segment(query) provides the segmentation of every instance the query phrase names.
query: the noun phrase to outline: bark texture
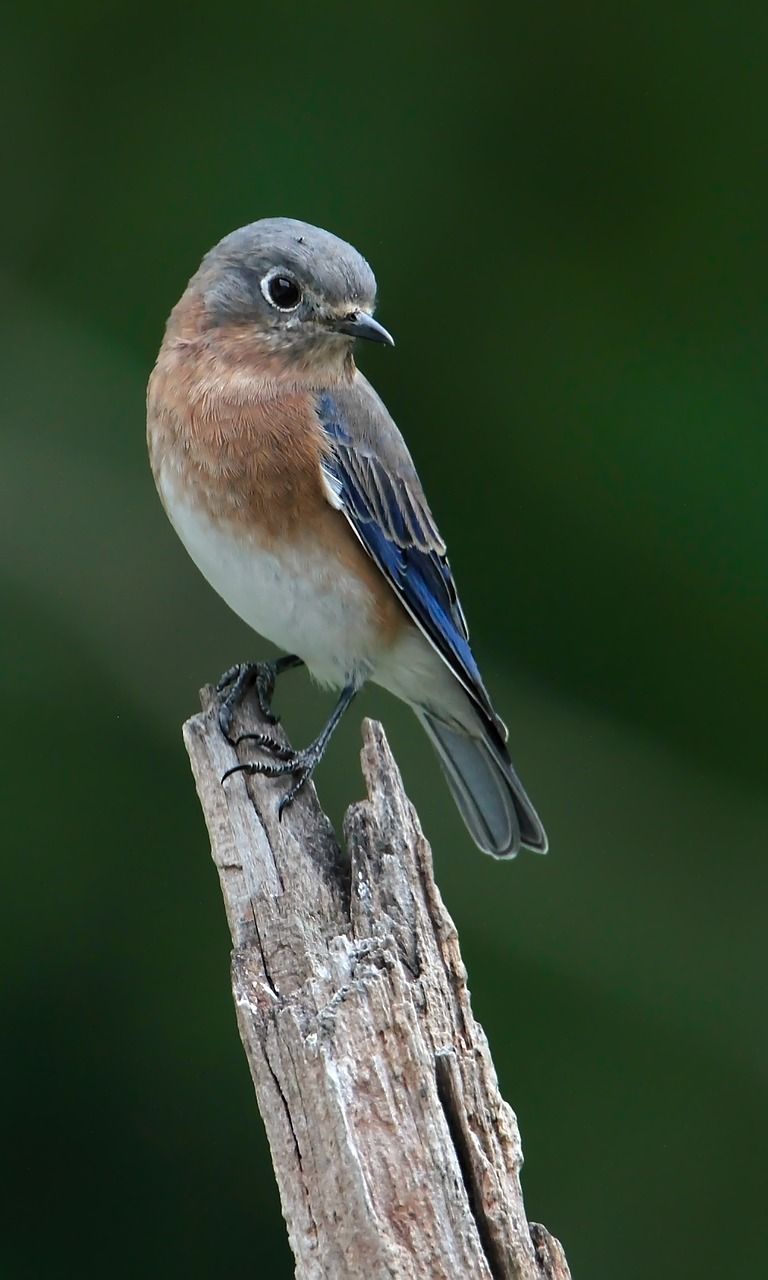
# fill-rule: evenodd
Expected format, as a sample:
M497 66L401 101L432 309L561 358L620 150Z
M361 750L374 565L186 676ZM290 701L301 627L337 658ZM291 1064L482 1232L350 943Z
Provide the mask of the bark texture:
M232 984L239 1027L270 1145L298 1280L568 1280L569 1270L561 1246L542 1226L527 1222L519 1179L522 1156L516 1117L501 1095L485 1035L473 1017L457 934L434 882L432 856L380 725L364 721L362 767L368 798L347 811L343 853L310 785L278 823L276 807L288 781L237 775L222 785L221 776L239 758L218 729L213 694L204 690L203 712L186 722L184 736L210 837L232 937ZM250 703L241 713L240 731L271 731ZM240 760L254 758L243 743Z

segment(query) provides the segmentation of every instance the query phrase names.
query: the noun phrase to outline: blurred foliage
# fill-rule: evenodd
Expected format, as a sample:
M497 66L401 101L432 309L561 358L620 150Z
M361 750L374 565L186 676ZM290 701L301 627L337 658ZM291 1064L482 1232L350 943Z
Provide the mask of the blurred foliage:
M765 915L768 538L764 267L766 214L766 10L691 4L503 6L447 11L445 6L165 5L45 1L5 7L2 80L10 102L3 134L2 513L3 854L2 995L6 1175L1 1277L292 1275L278 1200L229 1001L225 922L178 730L201 685L234 660L263 651L197 575L164 521L144 460L143 393L165 317L204 250L231 228L265 214L287 213L333 228L368 255L380 280L380 317L399 339L396 352L365 352L365 366L407 435L448 542L481 662L511 730L515 756L551 833L552 856L497 866L472 849L409 715L373 690L363 708L384 718L436 854L439 879L460 931L476 1004L523 1132L527 1209L563 1238L574 1273L596 1279L752 1273L763 1255L761 1154L766 1141ZM351 780L359 723L350 715L318 780L335 819L361 788ZM279 703L296 742L310 738L328 705L297 673L280 686Z

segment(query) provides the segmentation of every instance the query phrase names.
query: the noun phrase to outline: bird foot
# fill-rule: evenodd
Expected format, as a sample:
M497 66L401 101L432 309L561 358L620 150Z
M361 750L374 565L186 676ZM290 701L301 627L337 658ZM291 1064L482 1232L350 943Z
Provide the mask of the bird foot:
M264 719L270 724L277 724L280 718L271 711L271 699L273 695L278 666L276 662L236 663L222 675L216 686L216 691L223 695L218 714L219 725L222 732L229 742L233 744L232 728L235 711L244 697L251 688L255 689L259 708Z
M245 734L239 737L236 744L247 741L253 742L260 748L269 752L275 759L253 761L236 765L227 770L222 777L222 783L233 774L244 773L248 776L256 774L269 777L294 776L294 781L288 791L281 798L278 808L278 818L281 819L286 808L290 806L296 797L311 777L323 754L326 742L320 739L303 750L296 752L286 748L267 735L257 734Z

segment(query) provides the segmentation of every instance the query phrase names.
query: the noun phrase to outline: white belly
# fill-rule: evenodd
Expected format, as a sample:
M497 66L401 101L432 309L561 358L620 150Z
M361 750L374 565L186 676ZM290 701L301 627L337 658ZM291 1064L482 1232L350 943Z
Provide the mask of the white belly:
M334 562L309 540L302 546L278 553L266 550L256 537L246 535L228 525L213 522L207 514L190 506L167 477L160 475L160 487L169 518L192 559L214 589L245 622L284 651L302 656L313 676L323 684L340 688L351 679L367 679L378 664L381 646L370 592L338 562Z

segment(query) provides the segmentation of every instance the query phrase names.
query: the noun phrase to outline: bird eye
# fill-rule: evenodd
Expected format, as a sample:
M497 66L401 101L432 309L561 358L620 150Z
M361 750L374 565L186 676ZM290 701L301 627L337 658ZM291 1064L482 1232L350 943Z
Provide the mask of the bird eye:
M299 305L302 299L302 294L300 286L292 277L280 271L277 271L266 276L261 283L262 292L269 303L280 310L287 311L295 310Z

